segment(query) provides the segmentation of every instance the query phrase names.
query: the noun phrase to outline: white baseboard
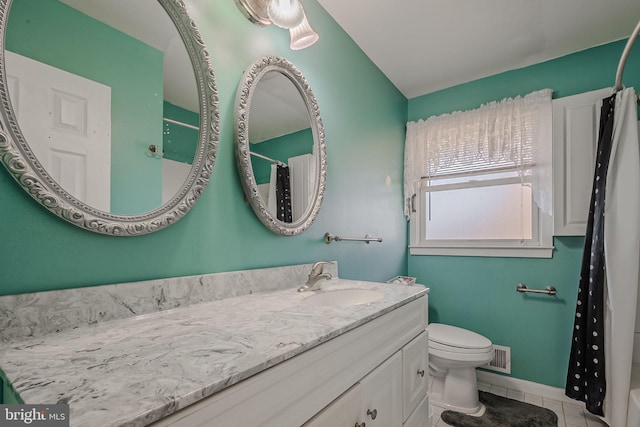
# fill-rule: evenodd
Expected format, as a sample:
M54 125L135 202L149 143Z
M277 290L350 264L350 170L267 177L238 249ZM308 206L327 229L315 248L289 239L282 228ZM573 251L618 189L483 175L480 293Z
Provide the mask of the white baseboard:
M573 404L579 406L584 407L584 403L571 399L564 394L564 389L554 387L529 381L493 373L481 370L477 370L477 381L489 384L536 395L546 398Z

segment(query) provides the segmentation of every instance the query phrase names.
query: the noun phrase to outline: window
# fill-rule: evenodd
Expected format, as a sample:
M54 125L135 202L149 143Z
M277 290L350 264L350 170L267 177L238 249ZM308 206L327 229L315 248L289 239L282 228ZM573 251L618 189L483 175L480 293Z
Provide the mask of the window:
M550 257L552 252L551 185L551 91L547 89L521 97L483 106L476 110L433 117L425 121L407 123L407 141L405 151L405 191L407 215L410 219L410 254L415 255L446 255Z

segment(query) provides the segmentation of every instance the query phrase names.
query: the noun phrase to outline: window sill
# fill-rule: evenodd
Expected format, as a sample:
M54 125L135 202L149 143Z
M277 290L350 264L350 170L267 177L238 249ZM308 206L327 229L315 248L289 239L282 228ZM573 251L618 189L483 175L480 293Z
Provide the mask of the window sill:
M516 247L441 247L436 247L410 246L409 251L410 255L425 256L423 255L440 256L465 256L488 257L504 257L527 258L552 258L554 246Z

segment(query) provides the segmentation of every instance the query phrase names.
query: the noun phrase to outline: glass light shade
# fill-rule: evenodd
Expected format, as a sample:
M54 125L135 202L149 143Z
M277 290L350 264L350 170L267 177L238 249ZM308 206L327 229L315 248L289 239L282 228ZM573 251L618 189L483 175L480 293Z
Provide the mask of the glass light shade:
M319 39L319 35L314 31L307 20L306 16L304 16L302 21L299 25L295 27L290 29L290 35L291 39L290 48L293 50L298 50L303 49L312 45Z
M299 25L304 19L304 12L301 4L299 0L270 0L269 5L267 10L269 18L276 26L287 29L293 28Z

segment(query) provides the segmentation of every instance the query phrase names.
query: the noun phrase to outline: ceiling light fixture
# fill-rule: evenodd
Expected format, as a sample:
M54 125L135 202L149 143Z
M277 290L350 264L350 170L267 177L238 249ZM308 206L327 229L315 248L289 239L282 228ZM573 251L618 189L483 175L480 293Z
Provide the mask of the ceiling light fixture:
M272 23L277 26L285 29L289 29L291 40L290 48L293 50L299 50L313 45L319 38L318 34L313 30L309 23L300 0L235 0L236 4L245 17L251 22L257 25L264 26L268 25Z
M300 24L305 16L302 6L299 0L270 0L267 10L269 18L273 24L281 28L288 29L294 28Z
M319 35L312 29L308 21L306 16L303 16L303 20L299 25L295 27L290 29L290 35L291 39L290 48L293 50L298 50L303 49L312 45L319 39Z

